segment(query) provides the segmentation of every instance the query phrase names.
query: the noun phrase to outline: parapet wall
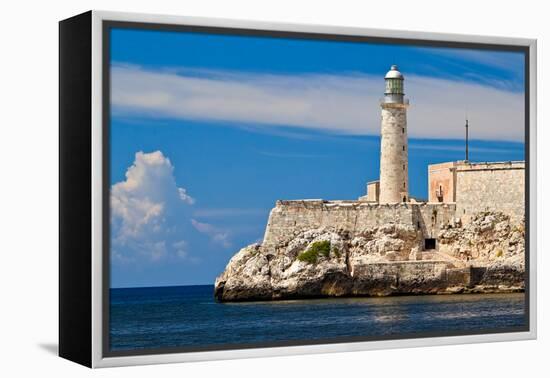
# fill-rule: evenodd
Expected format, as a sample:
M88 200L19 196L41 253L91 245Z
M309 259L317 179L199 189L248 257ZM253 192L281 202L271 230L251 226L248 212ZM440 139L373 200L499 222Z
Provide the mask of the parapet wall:
M323 227L346 230L352 233L369 228L379 227L391 223L397 223L412 226L421 232L421 236L429 238L435 238L442 225L453 219L456 209L454 204L437 203L433 204L425 203L403 203L385 204L371 203L360 201L293 200L295 201L278 201L270 214L263 242L264 245L280 245L282 241L292 238L296 232Z
M389 204L385 205L368 203L359 201L335 201L313 200L301 200L285 201L281 200L276 202L276 206L271 211L264 238L264 245L278 244L282 240L294 235L295 230L316 229L322 227L327 227L352 231L359 229L370 228L393 222L412 224L412 208L406 204Z

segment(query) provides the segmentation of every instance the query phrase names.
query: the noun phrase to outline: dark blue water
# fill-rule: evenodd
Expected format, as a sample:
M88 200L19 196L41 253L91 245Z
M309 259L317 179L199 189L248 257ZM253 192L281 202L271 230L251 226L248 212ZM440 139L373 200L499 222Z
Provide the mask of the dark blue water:
M366 298L352 298L240 303L216 303L213 297L213 285L150 288L111 289L110 340L111 351L124 351L140 349L179 347L195 348L242 344L265 344L270 342L327 340L345 337L383 337L399 335L411 335L435 332L447 333L460 331L465 332L505 329L525 326L524 305L524 294L474 295L448 295Z

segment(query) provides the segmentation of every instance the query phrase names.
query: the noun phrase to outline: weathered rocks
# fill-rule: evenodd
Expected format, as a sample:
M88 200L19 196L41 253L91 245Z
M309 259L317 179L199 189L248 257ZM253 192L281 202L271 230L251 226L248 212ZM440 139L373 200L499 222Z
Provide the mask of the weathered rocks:
M216 279L215 285L216 297L223 300L264 299L271 299L272 293L269 260L269 256L262 251L260 245L254 244L240 250L230 261L226 269L222 275Z
M494 265L511 265L517 270L524 270L525 233L523 222L516 224L512 224L509 217L501 213L481 212L473 217L471 222L463 227L451 226L444 229L438 234L439 251L446 253L467 261L475 259L477 263L489 266Z
M315 228L299 227L267 243L251 245L240 250L229 262L224 272L215 281L215 297L221 301L268 300L280 299L349 296L371 296L474 292L500 292L521 290L524 286L524 224L512 224L509 217L501 213L482 212L476 215L471 222L465 225L455 218L449 217L449 221L440 225L437 238L440 251L429 253L422 251L423 231L412 221L387 222L379 225L355 227L338 225L334 227L324 225Z

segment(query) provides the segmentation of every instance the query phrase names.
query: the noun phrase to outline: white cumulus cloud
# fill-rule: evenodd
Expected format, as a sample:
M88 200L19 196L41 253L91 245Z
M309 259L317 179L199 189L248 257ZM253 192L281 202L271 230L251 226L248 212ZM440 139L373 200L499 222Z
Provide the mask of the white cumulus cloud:
M174 226L170 220L170 209L195 203L193 199L185 189L177 186L173 173L174 168L169 159L160 151L145 153L140 151L136 153L134 162L127 170L125 180L111 186L111 213L113 258L118 261L130 261L143 256L153 261L161 260L173 252L176 256L183 257L187 256L185 241L172 242Z

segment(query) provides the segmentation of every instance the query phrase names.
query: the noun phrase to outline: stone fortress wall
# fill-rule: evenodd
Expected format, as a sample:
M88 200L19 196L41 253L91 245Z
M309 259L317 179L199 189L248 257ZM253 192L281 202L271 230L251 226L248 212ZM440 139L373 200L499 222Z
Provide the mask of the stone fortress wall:
M375 227L392 222L407 224L413 224L413 212L411 207L404 203L381 205L377 203L373 204L360 201L328 201L320 199L316 200L279 200L271 211L262 245L274 245L294 234L296 230L315 229L322 227L331 227L335 229L354 230Z
M382 102L380 172L379 181L367 182L367 194L356 200L279 200L271 211L262 243L243 248L231 259L225 271L215 281L215 297L222 301L321 297L326 296L390 295L468 292L506 292L524 289L525 224L525 162L474 163L466 161L455 161L429 165L429 202L420 202L409 197L407 129L406 111L410 102L404 98L403 77L394 64L385 76L386 88Z
M279 200L271 211L262 244L266 246L277 245L301 230L325 228L330 228L344 230L354 233L365 229L379 227L392 223L412 226L418 231L419 248L424 238L435 238L443 226L454 219L457 205L444 203L402 203L386 204L370 203L363 201L328 201L320 200L299 200L285 201Z
M519 222L523 220L525 213L525 161L516 162L476 163L458 164L456 170L456 193L457 215L461 217L467 224L473 214L482 211L499 211L510 216L512 220Z
M522 291L524 287L524 229L518 224L511 223L508 217L499 213L489 212L474 219L466 227L457 216L457 203L433 203L403 202L388 204L373 203L362 200L346 201L306 200L279 200L271 211L263 241L243 248L231 259L223 273L216 279L214 296L220 301L274 300L348 296L384 296L389 295L475 293L500 293ZM312 260L308 257L314 249L316 255ZM319 245L328 241L328 249Z
M417 223L417 227L421 231L421 235L424 239L428 238L436 239L439 232L443 226L453 222L456 217L456 204L452 203L420 203L418 204L411 204L414 212L413 220Z
M326 201L321 199L303 200L279 200L271 211L263 241L263 245L275 245L303 229L329 228L347 230L352 233L358 230L377 227L391 223L414 226L418 233L419 249L424 249L422 244L425 239L436 239L443 226L453 223L468 224L474 215L482 211L501 212L509 217L513 223L522 222L525 212L525 162L497 162L487 163L449 162L429 166L429 202L408 202L380 203L375 201L376 196L372 193L357 200ZM378 191L377 182L373 182L369 188Z
M460 161L429 165L429 202L456 203L457 212L456 216L461 218L462 222L468 223L473 215L482 211L498 211L510 216L513 221L521 221L525 213L525 161L491 162L476 163Z

